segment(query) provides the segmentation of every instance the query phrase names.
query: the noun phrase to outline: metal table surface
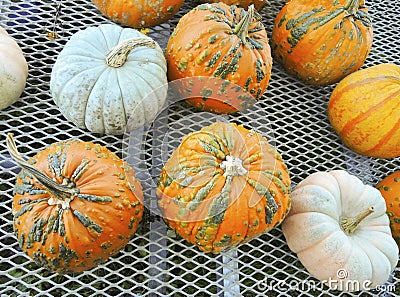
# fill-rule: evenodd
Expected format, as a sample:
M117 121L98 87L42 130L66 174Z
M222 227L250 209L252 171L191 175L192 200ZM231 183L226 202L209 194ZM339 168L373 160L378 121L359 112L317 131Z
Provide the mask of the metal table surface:
M22 252L13 233L11 206L16 175L19 169L9 157L5 145L5 133L13 132L23 154L31 156L50 143L74 138L100 143L123 157L130 140L130 135L120 136L97 135L75 127L62 116L50 96L49 83L51 70L57 56L70 36L79 30L110 21L99 13L90 0L53 1L49 0L2 0L0 8L0 23L21 46L29 65L29 74L25 91L17 102L0 113L1 136L0 141L0 296L7 296L360 296L400 296L400 267L396 268L386 286L380 290L349 294L334 291L318 286L310 286L314 281L288 247L279 227L235 249L216 256L202 253L169 230L159 216L147 211L135 236L125 248L107 262L91 270L74 275L59 275L51 273L38 266ZM344 147L328 122L326 111L328 99L334 86L314 87L305 85L286 74L278 63L274 63L269 87L260 101L244 115L219 116L224 120L243 122L257 130L270 136L288 166L294 186L312 172L345 169L373 186L382 178L400 167L400 158L382 160L360 156ZM187 132L196 130L213 122L218 116L195 112L180 104L175 104L160 114L150 136L152 145L141 157L152 179L156 179L163 163ZM385 62L400 63L399 19L400 0L366 1L375 26L373 48L363 68ZM176 16L168 22L150 29L148 34L164 48L173 29L182 15L197 5L197 1L186 1ZM270 37L274 18L286 1L271 1L261 12L266 29ZM54 28L59 35L58 39L50 40L47 35ZM55 24L54 17L59 3L61 3L61 12ZM154 189L149 188L146 195L152 195Z

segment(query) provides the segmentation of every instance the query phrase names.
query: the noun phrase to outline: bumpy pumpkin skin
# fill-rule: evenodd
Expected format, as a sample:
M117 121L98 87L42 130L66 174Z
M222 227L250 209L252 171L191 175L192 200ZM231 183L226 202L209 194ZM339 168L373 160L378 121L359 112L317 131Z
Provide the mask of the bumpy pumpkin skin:
M261 10L267 3L267 1L265 0L201 0L201 2L206 3L215 3L222 2L229 5L237 5L246 9L251 5L253 4L256 10Z
M67 141L69 142L54 143L29 160L29 163L60 184L70 184L79 190L79 194L69 202L69 206L64 208L59 204L50 205L52 196L39 182L22 169L17 179L13 204L14 228L20 246L34 261L50 270L61 274L84 271L104 262L111 256L115 254L126 245L135 232L142 217L143 211L142 201L143 197L141 185L135 177L133 170L113 153L104 147L89 142Z
M201 251L216 253L234 247L268 231L282 222L290 208L290 179L288 171L280 155L267 141L263 136L236 124L217 122L199 131L188 134L166 163L160 176L157 192L159 206L162 214L168 225L189 242L196 245ZM234 176L229 173L229 168L225 166L229 157L235 157L241 159L244 171L240 175Z
M237 85L252 95L255 99L260 99L268 85L271 74L272 60L267 34L261 21L252 13L253 17L248 14L246 25L240 26L239 23L245 18L246 12L243 8L227 5L223 3L206 3L196 7L182 17L170 37L166 50L166 55L168 67L168 79L173 80L190 77L213 77L228 81ZM200 98L193 98L186 101L199 109L219 113L232 113L238 111L230 104L229 99L226 103L212 99L219 96L214 93L224 92L223 88L219 88Z
M131 1L109 0L91 0L102 13L113 21L122 25L134 28L146 28L155 26L163 23L167 21L175 15L184 1L185 0L161 0L157 1L139 0Z
M373 27L363 0L340 0L336 1L326 0L311 1L293 0L287 3L278 14L275 21L271 41L271 45L274 58L282 64L288 73L308 84L317 85L329 85L337 82L349 74L359 69L365 61L371 49L373 37Z
M18 100L25 88L28 72L28 65L21 49L17 43L7 32L4 28L0 27L0 110L7 108Z
M372 157L381 158L391 158L400 156L400 67L393 64L380 64L353 73L342 80L337 85L331 95L328 107L328 116L333 128L343 141L345 145L354 151L360 154Z
M400 171L396 171L383 179L377 185L378 190L380 191L386 202L387 211L390 221L390 226L392 233L392 235L396 241L399 247L400 245Z

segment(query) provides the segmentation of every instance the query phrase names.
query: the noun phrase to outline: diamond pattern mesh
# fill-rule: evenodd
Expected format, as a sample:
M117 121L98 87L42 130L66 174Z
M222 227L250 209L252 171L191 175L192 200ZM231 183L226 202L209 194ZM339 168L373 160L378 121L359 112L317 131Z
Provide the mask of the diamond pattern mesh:
M77 128L62 116L50 97L49 86L50 73L57 55L71 35L82 28L111 22L99 13L90 0L76 0L62 1L42 0L34 1L2 0L0 8L0 23L17 41L24 52L29 65L29 75L26 88L19 101L0 113L0 180L0 292L2 296L225 296L350 296L348 294L317 288L300 289L289 285L313 281L296 257L288 248L279 227L236 249L217 256L201 253L167 228L159 217L148 211L145 215L137 233L127 246L108 262L93 269L79 274L62 276L50 273L35 264L21 251L13 234L11 209L12 193L16 175L19 170L7 153L4 142L6 133L13 132L21 152L26 156L33 156L36 152L52 142L73 138L100 143L121 155L127 139L122 137L96 135ZM314 87L306 86L285 74L281 66L275 63L270 84L262 99L245 115L224 117L228 120L239 121L264 133L273 133L275 145L282 154L289 168L294 185L311 173L320 170L345 169L361 178L364 182L374 185L383 177L400 167L400 159L380 160L359 156L344 147L331 128L326 116L326 107L332 87ZM188 108L177 104L167 110L158 117L155 133L166 133L161 145L153 134L149 136L154 145L143 156L143 163L149 168L153 179L158 175L162 163L179 143L182 136L190 131L196 130L215 121L215 117L194 112ZM400 48L398 20L400 1L381 0L367 2L375 26L373 49L364 67L386 62L398 63L400 59ZM196 5L197 1L186 1L176 16L168 22L150 29L149 35L165 48L169 35L181 16ZM362 296L374 296L385 293L385 296L400 296L400 270L398 266L387 284L387 290L364 292ZM270 1L262 11L263 21L270 35L275 16L286 1ZM62 3L60 17L54 22L58 3ZM60 37L51 41L47 35L54 30ZM279 283L282 287L268 288L273 282ZM154 189L148 189L147 195L152 195Z

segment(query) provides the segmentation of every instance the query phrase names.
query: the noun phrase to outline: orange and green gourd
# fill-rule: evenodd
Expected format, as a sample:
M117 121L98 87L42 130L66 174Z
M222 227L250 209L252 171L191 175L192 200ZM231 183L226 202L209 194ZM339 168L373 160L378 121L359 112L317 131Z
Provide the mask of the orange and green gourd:
M60 274L80 272L94 267L104 262L125 246L134 234L142 217L144 208L142 203L143 197L141 184L135 177L133 169L116 155L101 145L73 140L55 143L40 151L26 162L18 152L13 137L9 133L7 143L10 153L22 169L17 178L12 206L14 219L13 226L19 245L37 264Z
M198 6L187 13L180 19L169 40L166 50L166 55L168 67L168 79L172 81L184 78L199 77L211 77L220 80L220 83L215 83L216 86L202 92L193 92L193 98L188 99L187 102L199 109L219 113L232 113L238 111L236 107L241 105L248 106L255 102L253 98L260 99L267 87L271 76L272 60L267 34L261 21L261 17L252 4L247 11L234 5L230 6L223 3L207 3ZM248 92L248 96L231 95L226 96L226 100L219 100L219 94L226 92L226 81L237 86L237 90L242 95L243 91ZM204 94L197 97L198 93Z
M392 233L392 235L400 247L400 169L390 174L381 180L377 185L378 190L380 191L386 202L387 211L390 221L390 226Z
M254 131L232 123L217 122L200 130L186 135L179 146L173 153L163 168L160 177L157 192L159 206L165 222L181 236L204 252L218 253L246 242L270 230L281 223L289 211L290 205L290 178L288 170L280 155L275 148L270 145L265 137Z
M215 3L222 2L229 5L237 5L246 9L248 9L249 6L253 4L256 10L260 10L267 4L267 0L201 0L201 2L206 3Z
M357 153L371 157L380 158L392 158L400 156L400 67L394 64L384 63L360 70L349 75L337 84L331 95L328 106L328 117L332 126L345 145Z
M371 49L373 37L373 27L364 0L314 0L310 1L292 0L287 2L275 19L271 41L272 52L275 59L283 65L287 72L305 83L315 85L329 85L337 82L349 74L359 69L364 63Z
M118 0L92 0L92 1L100 11L103 14L113 21L122 25L134 28L149 28L164 23L173 17L178 11L184 1L185 0L159 0L157 1L141 0L124 1Z

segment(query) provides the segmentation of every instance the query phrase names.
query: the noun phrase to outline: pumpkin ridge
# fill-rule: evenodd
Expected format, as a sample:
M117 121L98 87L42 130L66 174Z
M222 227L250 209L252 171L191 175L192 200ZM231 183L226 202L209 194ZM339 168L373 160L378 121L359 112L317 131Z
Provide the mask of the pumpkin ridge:
M205 151L215 157L216 157L217 160L224 160L226 156L225 152L201 139L198 140L198 141Z
M232 182L233 178L232 176L228 176L225 181L224 185L220 193L213 200L209 210L209 217L211 222L217 224L219 227L222 223L224 218L224 215L226 211L229 206L230 195L232 188ZM221 206L223 211L220 210Z
M317 26L313 27L312 30L317 30L318 28L323 26L344 12L344 8L338 8L329 12L325 15L319 16L312 18L314 14L306 15L302 23L303 19L300 21L301 25L295 19L293 23L288 26L289 20L286 26L287 30L290 30L290 35L288 35L287 40L293 49L308 31L312 25L317 24ZM321 8L321 10L317 11L316 10L316 14L325 10L325 9Z
M333 107L337 101L341 100L341 97L347 92L357 86L361 87L377 80L393 79L400 82L400 78L394 77L395 76L379 75L381 76L374 77L370 77L363 79L360 81L355 81L350 84L345 85L345 86L338 90L335 90L335 96L329 102L329 107ZM351 75L350 78L352 77Z
M132 74L134 71L136 75L134 78L131 73L130 75L128 76L124 76L124 80L120 78L122 75L121 71L117 72L118 86L121 92L122 97L126 97L124 95L123 89L124 89L121 84L121 81L125 80L126 77L126 81L130 81L133 83L131 84L136 84L138 79L140 79L142 83L143 83L148 86L151 91L153 87L149 83L149 82L144 79L143 80L142 74L140 71L132 70L130 70ZM141 112L146 118L146 114L144 106L145 101L139 101L139 103L135 105L135 107L134 112L138 106L141 110ZM123 104L122 105L124 109L124 112L126 112L129 108L126 107L126 103L125 100L122 100ZM138 94L143 94L141 88L137 88L136 90ZM124 114L128 116L127 120L128 122L131 116L132 116L131 113L126 113ZM146 98L149 94L148 94L142 98ZM157 102L159 102L159 98L157 96ZM157 92L153 92L152 94L157 94ZM134 111L129 111L132 112Z
M87 72L93 71L94 69L99 68L105 68L105 66L104 65L100 65L93 68L89 68L85 69L76 75L70 77L69 80L65 81L57 93L62 94L65 88L69 87L68 84L78 76L79 77ZM70 68L70 64L66 64L63 68L59 69L59 72L61 69L64 73L65 69L66 68ZM57 100L61 98L56 97L58 96L53 96L53 98L56 102L57 104L62 103ZM91 89L87 91L90 92L97 80L95 81L93 81L91 88ZM59 60L62 61L62 59Z
M221 174L217 174L203 187L199 188L195 194L193 199L189 202L187 204L187 208L192 211L196 210L200 203L205 200L213 188L217 179L220 178Z
M84 43L87 47L88 44L90 46L90 50L87 50L83 51L79 49L76 52L76 47L71 47L68 43L64 45L65 52L64 50L59 53L59 54L60 59L69 58L64 55L75 57L73 56L91 58L97 60L103 61L103 58L99 58L99 56L104 56L105 59L105 54L101 51L99 50L98 45L95 44L89 41L85 38L80 38L80 42ZM82 36L79 33L80 37L84 37L86 36ZM77 37L70 37L75 39ZM71 50L73 53L72 55L70 52Z
M82 71L76 75L70 77L69 80L64 83L59 90L58 94L62 94L63 92L66 88L70 88L69 83L74 80L88 72L94 71L95 68L89 68ZM66 115L71 116L67 113L68 107L65 111L65 106L62 102L66 100L59 101L59 96L53 96L53 98L58 105L63 114ZM87 88L86 93L90 94L99 79L99 75L92 83L89 90ZM71 99L70 105L73 106L74 104L74 99L80 101L77 103L82 102L80 96L76 96L76 97L69 98ZM84 105L81 104L82 109L83 107L82 114L86 114L87 107L88 103L87 99ZM103 68L103 70L100 74L107 70L106 69L105 66L99 64L98 68ZM85 126L85 125L83 120L83 125ZM82 123L79 123L81 127Z
M378 108L383 106L388 102L390 102L393 98L394 97L400 94L400 90L398 90L385 99L374 106L371 106L366 112L362 113L361 113L351 120L341 129L340 133L345 136L349 134L354 128L355 126L364 120L370 115ZM400 107L400 101L399 104L395 107ZM395 126L399 124L397 123ZM394 130L393 133L395 132Z
M373 153L375 151L379 150L383 145L387 143L396 132L400 130L400 118L397 122L389 132L383 137L381 139L374 147L370 149L365 152L367 154Z
M278 185L279 189L281 190L283 194L287 194L288 192L287 186L283 183L282 179L276 176L275 177L275 172L271 170L263 170L265 171L261 171L261 173L267 176L270 181L277 185Z
M222 152L226 155L225 151L226 152L229 153L230 151L230 150L225 140L217 135L218 134L213 131L208 131L204 130L202 132L210 137L214 141L211 143L215 143L218 144L218 147L214 146L214 147ZM222 160L226 158L224 156L224 158ZM226 139L228 139L227 137Z
M247 178L246 182L252 187L253 187L256 191L261 197L265 197L266 201L265 209L266 213L266 215L265 219L267 224L271 224L273 222L275 214L277 213L279 207L269 189L257 181L251 178Z
M89 230L95 231L97 233L101 233L103 232L103 228L99 225L94 222L89 216L83 214L77 210L76 209L72 211L72 212L77 219L81 222L83 226Z

